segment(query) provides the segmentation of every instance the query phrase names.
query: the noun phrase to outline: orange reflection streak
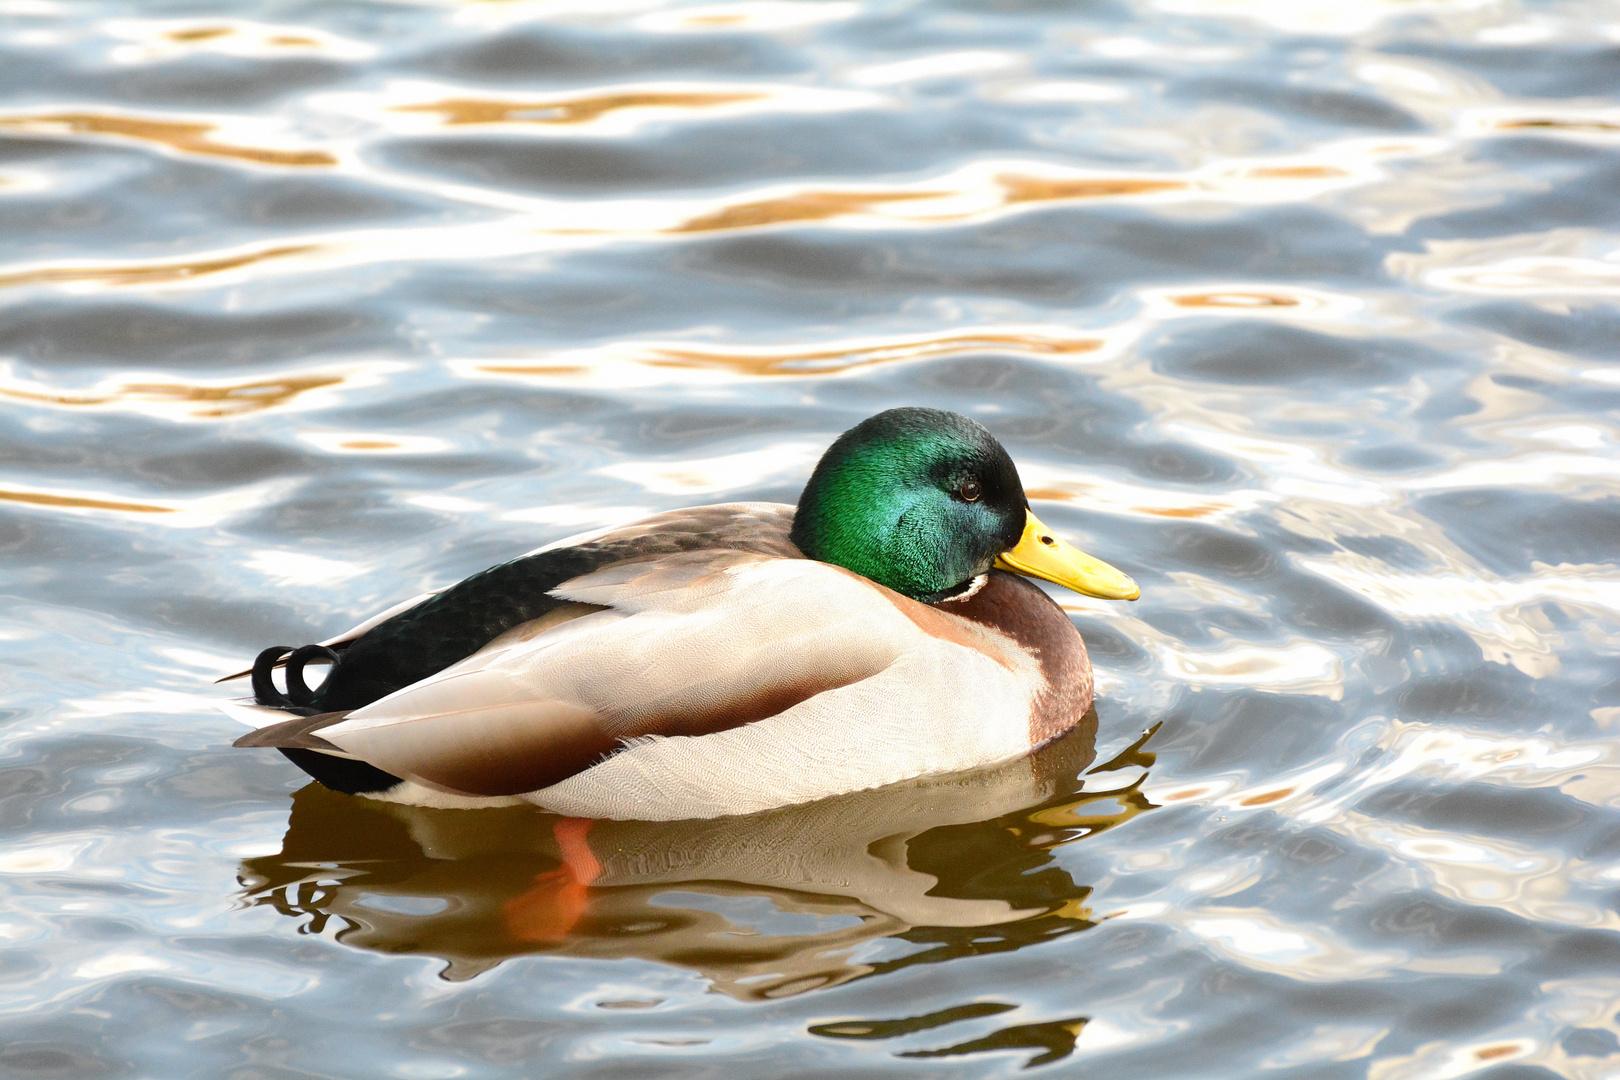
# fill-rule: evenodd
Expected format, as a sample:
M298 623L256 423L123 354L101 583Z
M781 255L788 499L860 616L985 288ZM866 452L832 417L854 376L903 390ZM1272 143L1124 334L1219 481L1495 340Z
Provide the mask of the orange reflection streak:
M229 35L234 31L228 27L199 27L173 31L164 36L177 42L195 42L209 40Z
M1002 173L995 178L1005 191L1006 204L1030 202L1126 196L1184 189L1189 185L1182 181L1135 178L1093 178L1055 179Z
M99 499L85 497L56 495L47 493L0 490L0 501L46 506L137 513L175 513L173 508L158 505Z
M1292 166L1259 167L1248 170L1247 175L1257 178L1274 179L1312 179L1341 177L1349 175L1345 170L1331 166L1303 166Z
M701 108L758 100L767 95L753 92L713 92L637 91L578 98L531 101L506 101L458 98L427 104L394 107L392 111L408 113L437 113L443 115L447 126L511 123L564 124L585 123L612 112L633 108Z
M1591 120L1563 120L1548 118L1523 119L1522 120L1500 121L1494 125L1499 129L1507 130L1528 129L1548 129L1573 131L1620 132L1620 123Z
M1154 516L1185 519L1194 519L1217 513L1230 508L1214 504L1202 504L1188 507L1130 506L1133 511ZM1080 502L1086 499L1084 492L1058 488L1035 488L1026 490L1026 497L1033 501Z
M813 191L733 205L689 220L667 231L674 233L683 233L730 230L791 222L817 221L860 212L889 203L946 197L946 192L817 192Z
M1263 805L1278 801L1294 793L1294 788L1285 788L1274 791L1257 794L1246 798L1240 801L1240 805L1248 807Z
M1254 308L1299 306L1300 301L1294 298L1273 294L1238 292L1207 293L1187 294L1171 298L1174 304L1183 307Z
M192 279L315 250L320 246L313 244L281 245L257 251L188 262L161 262L116 264L96 266L57 266L0 274L0 288L34 284L84 282L99 282L112 285L150 284Z
M585 373L590 369L579 365L479 365L477 370L487 373L539 377L573 375Z
M879 364L977 351L1001 350L1048 355L1074 355L1094 351L1102 346L1102 340L1079 338L1068 339L1013 333L969 333L944 335L895 343L787 352L752 353L694 349L665 346L654 349L646 361L650 366L672 368L717 368L747 375L774 376L797 376L834 373Z
M179 121L90 113L64 113L0 116L0 128L47 134L80 134L116 136L155 143L187 153L249 161L261 164L294 167L337 165L337 158L328 152L315 150L286 150L225 144L212 141L209 137L216 125L198 121Z
M145 401L194 405L190 414L200 418L218 418L239 416L280 406L308 391L343 382L342 376L334 375L305 375L226 385L207 385L176 383L142 383L124 384L109 394L54 394L0 384L0 396L23 401L74 407L111 405L122 401Z

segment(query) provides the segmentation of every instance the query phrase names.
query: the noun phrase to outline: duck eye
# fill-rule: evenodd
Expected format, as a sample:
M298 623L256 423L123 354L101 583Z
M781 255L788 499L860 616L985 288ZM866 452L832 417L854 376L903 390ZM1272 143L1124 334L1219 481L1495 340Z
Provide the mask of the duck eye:
M981 484L974 480L967 480L961 484L958 490L959 496L966 502L977 502L982 494Z

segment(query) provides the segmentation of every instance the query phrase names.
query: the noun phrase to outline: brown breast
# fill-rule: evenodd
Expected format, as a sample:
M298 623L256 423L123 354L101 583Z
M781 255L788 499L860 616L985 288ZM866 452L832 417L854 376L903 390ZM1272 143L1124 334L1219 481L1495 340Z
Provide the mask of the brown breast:
M1082 638L1067 614L1037 586L1022 576L992 569L984 586L967 598L939 602L938 610L975 622L1008 636L1038 659L1045 686L1037 696L1031 716L1031 745L1041 745L1080 723L1092 704L1094 688L1092 669Z

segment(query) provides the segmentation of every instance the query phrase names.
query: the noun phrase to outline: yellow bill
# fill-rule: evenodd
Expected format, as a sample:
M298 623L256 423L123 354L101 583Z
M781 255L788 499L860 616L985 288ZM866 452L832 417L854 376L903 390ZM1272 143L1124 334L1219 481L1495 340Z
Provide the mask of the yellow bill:
M1141 595L1138 586L1128 575L1061 540L1031 512L1027 512L1026 524L1019 543L996 559L995 567L1049 580L1084 595L1100 598L1134 600Z

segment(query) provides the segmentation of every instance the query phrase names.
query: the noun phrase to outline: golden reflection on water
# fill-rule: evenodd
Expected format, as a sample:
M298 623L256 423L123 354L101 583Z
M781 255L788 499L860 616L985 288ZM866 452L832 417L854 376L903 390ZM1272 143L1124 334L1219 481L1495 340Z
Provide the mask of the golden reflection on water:
M738 26L746 24L747 20L744 16L729 14L708 14L689 17L683 21L687 24L696 27Z
M228 255L187 261L155 261L84 265L46 266L0 274L0 288L42 284L94 283L115 286L161 284L192 280L317 250L320 245L304 243L281 245Z
M1078 775L1094 758L1094 712L1077 729L1028 758L997 768L858 793L745 818L661 823L597 821L582 836L600 873L585 886L572 873L582 856L562 857L582 823L526 808L472 811L432 810L340 795L313 784L297 793L280 853L244 861L239 872L248 904L268 905L356 948L442 957L447 979L467 979L513 956L540 952L583 957L649 959L690 969L740 1001L789 996L921 963L1018 948L1084 929L1095 922L1084 902L1090 893L1051 860L1051 849L1114 826L1152 807L1140 794L1141 779L1113 790L1085 790ZM759 927L738 922L751 899L771 906ZM880 938L912 943L901 955L871 948ZM1152 764L1138 744L1126 764Z
M86 509L128 513L157 514L176 512L174 508L155 504L77 496L61 495L47 492L0 489L0 502L7 502L67 509Z
M340 374L310 373L231 383L142 382L120 383L110 389L86 393L65 393L46 390L36 384L0 379L0 397L24 402L69 407L103 407L137 403L163 405L193 419L220 419L236 417L284 406L306 392L340 384L346 379Z
M315 51L326 58L348 60L368 59L377 50L353 39L347 39L310 26L263 23L247 19L218 17L205 21L141 18L108 18L100 24L107 36L125 43L114 45L106 55L116 65L131 66L161 63L202 54L252 59L279 58Z
M865 212L886 204L948 197L948 193L935 191L889 191L853 192L807 191L784 196L734 204L688 220L668 231L676 233L720 231L784 223L817 221Z
M234 31L226 25L190 28L168 32L164 36L174 41L185 43L198 42L229 35Z
M719 231L862 217L920 226L953 224L1042 203L1174 195L1175 200L1272 203L1312 198L1327 190L1374 182L1381 175L1370 163L1377 158L1408 156L1425 148L1406 144L1370 146L1364 140L1319 147L1319 155L1342 161L1343 165L1301 162L1298 157L1220 161L1184 175L1074 174L1041 175L1037 166L1023 172L995 162L975 163L915 186L899 184L855 190L809 189L769 195L749 194L661 228L651 222L628 231L620 220L605 221L600 231L617 232L652 230L673 234Z
M1296 307L1300 305L1299 299L1283 295L1248 292L1223 292L1216 293L1197 293L1176 295L1170 298L1172 303L1180 307L1195 308L1199 307L1248 309L1249 308Z
M852 17L860 11L860 5L842 0L819 0L813 3L796 0L731 0L724 4L679 8L667 11L651 11L636 21L642 29L665 32L742 31L759 32L793 30Z
M467 363L462 369L479 374L539 378L570 378L629 363L645 368L693 371L704 370L754 377L798 377L832 375L873 366L982 352L995 352L1048 357L1076 357L1099 351L1107 342L1104 338L1068 335L1059 328L999 328L840 341L813 346L729 346L662 343L638 343L598 351L598 363Z
M842 220L926 227L957 223L1048 202L1178 194L1177 199L1273 203L1309 198L1327 188L1347 186L1334 178L1370 183L1377 170L1354 171L1330 165L1221 163L1186 177L1042 175L1010 171L997 163L979 163L918 186L874 186L859 190L754 191L728 201L693 204L692 200L636 200L603 205L595 215L577 205L529 205L530 219L521 227L466 226L353 234L341 242L309 240L183 259L37 266L0 273L0 288L33 285L159 286L186 282L315 252L342 249L357 262L470 257L474 249L491 258L567 248L580 241L595 246L612 237L680 236ZM774 96L756 91L625 91L580 98L517 102L450 97L436 103L392 106L395 112L436 112L454 126L517 121L541 124L581 123L619 110L680 104L712 107ZM135 138L184 151L277 165L336 165L339 159L327 152L227 145L210 139L215 124L81 112L0 116L0 128L61 134L86 134ZM1421 147L1355 144L1322 148L1347 161L1416 153Z
M1002 173L996 179L1004 190L1006 204L1128 196L1184 189L1188 186L1184 181L1129 177L1095 178L1049 178Z
M1382 174L1371 164L1378 159L1409 156L1434 149L1427 144L1371 144L1362 139L1318 146L1313 156L1340 162L1300 161L1298 154L1284 158L1223 160L1184 175L1074 174L1041 175L1038 167L1019 172L999 162L976 163L917 187L898 185L854 191L807 190L726 204L663 231L677 233L725 230L871 214L887 221L917 224L954 223L1033 204L1065 201L1128 198L1178 193L1177 200L1274 203L1312 198L1328 190L1376 182Z
M591 368L579 365L533 364L481 364L475 366L475 370L489 374L542 378L571 376L587 373Z
M1200 501L1182 505L1129 505L1128 510L1157 517L1188 519L1202 518L1234 510L1233 505L1208 501ZM1026 489L1026 495L1030 500L1072 503L1092 503L1097 501L1095 497L1097 490L1094 486L1076 483L1071 485L1031 488Z
M1258 167L1248 170L1247 175L1255 178L1266 179L1320 179L1344 177L1350 175L1346 170L1337 167L1316 165L1312 166L1295 166Z
M88 135L120 137L158 144L181 152L247 161L259 164L292 167L333 166L339 162L333 154L318 150L294 150L221 143L213 140L210 135L218 129L215 124L197 121L182 121L88 112L63 112L59 113L0 116L0 128L49 135Z
M377 432L356 432L305 430L299 432L299 440L326 453L339 454L391 455L418 455L443 453L454 449L454 442L433 436Z
M1024 354L1060 356L1083 354L1097 350L1104 344L1099 338L1068 338L1010 331L950 333L883 342L814 349L741 351L664 346L649 350L645 363L657 367L682 368L715 368L750 376L797 376L834 373L888 363L946 356L978 351L1009 351Z
M519 101L467 98L447 99L432 103L394 106L391 111L406 113L431 113L443 115L445 126L482 125L512 123L552 124L581 124L620 110L639 108L703 108L761 100L766 95L756 92L651 91L645 90L589 96Z
M1620 123L1593 119L1528 118L1524 119L1498 121L1494 126L1500 130L1541 130L1564 131L1583 133L1620 133Z

